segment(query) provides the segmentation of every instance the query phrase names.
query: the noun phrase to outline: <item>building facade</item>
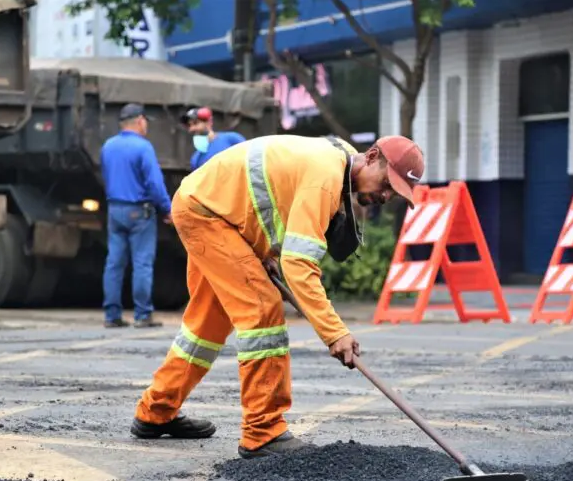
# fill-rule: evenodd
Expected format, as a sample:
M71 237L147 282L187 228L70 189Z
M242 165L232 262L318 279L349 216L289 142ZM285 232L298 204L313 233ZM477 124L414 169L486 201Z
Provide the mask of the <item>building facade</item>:
M72 18L66 10L69 0L42 0L30 9L30 53L33 58L111 57L121 57L136 56L153 59L166 60L166 53L159 21L149 9L144 12L145 19L134 28L129 30L128 34L132 42L132 47L125 47L105 38L109 25L106 15L106 11L97 5Z
M573 125L569 120L573 98L573 80L571 58L573 50L573 6L570 0L477 0L475 9L455 9L447 14L429 58L425 84L418 100L413 136L426 153L428 165L424 180L434 186L456 179L467 181L499 274L503 280L535 279L544 273L573 195ZM328 1L302 1L299 21L277 28L277 48L296 52L317 71L317 85L335 107L342 122L367 144L374 135L399 133L399 91L383 78L376 78L358 63L349 67L350 60L341 60L346 49L368 54L368 50ZM166 40L169 61L225 78L232 76L231 32L233 20L233 0L217 0L217 10L208 1L192 12L195 28L189 32L177 32ZM357 0L348 2L355 16L365 28L411 64L415 50L412 28L410 1ZM323 134L326 127L315 128L306 114L316 117L313 103L301 87L289 84L290 80L272 73L283 110L283 130ZM263 20L255 54L259 76L269 75L264 43L266 32ZM333 83L333 73L338 64L338 71L346 71ZM364 110L365 106L374 104L378 107ZM368 112L363 120L360 111Z

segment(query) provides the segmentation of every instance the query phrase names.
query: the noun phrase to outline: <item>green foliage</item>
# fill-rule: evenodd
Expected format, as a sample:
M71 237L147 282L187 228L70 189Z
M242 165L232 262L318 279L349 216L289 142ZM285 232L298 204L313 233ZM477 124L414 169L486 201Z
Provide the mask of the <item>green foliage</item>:
M323 259L321 266L323 273L322 282L330 298L338 300L373 300L379 297L392 257L395 245L395 241L389 217L381 216L380 220L367 222L364 229L364 245L358 249L357 254L360 258L353 256L343 263L336 262L328 255Z
M98 5L106 9L106 17L110 23L110 28L105 37L127 46L131 43L126 30L135 28L142 19L144 10L150 8L163 23L163 35L171 35L177 26L188 31L192 26L192 21L189 15L189 10L198 6L202 0L146 0L142 1L134 0L73 0L65 7L70 15L75 16Z
M442 21L444 10L444 0L417 0L420 10L420 22L431 27L441 27ZM281 20L293 19L297 18L299 11L299 4L300 0L276 0L278 5L282 5ZM446 9L451 5L467 8L475 7L475 0L448 0L446 4Z
M442 26L444 0L418 0L420 7L420 23L436 28ZM448 3L461 7L470 8L475 6L474 0L452 0Z
M129 46L129 38L126 30L134 28L142 19L142 11L149 7L162 22L164 26L164 35L171 35L177 26L186 31L192 29L192 21L189 15L189 10L198 6L202 0L70 0L66 10L74 16L97 5L103 7L107 12L106 16L110 23L110 28L105 37ZM420 5L420 23L434 27L442 26L443 0L417 0ZM299 13L299 0L276 0L278 5L282 7L279 20L280 23L296 20ZM452 5L469 8L475 6L475 0L449 0ZM218 0L203 0L206 1L215 2Z
M299 0L277 0L277 4L280 5L282 4L282 11L280 15L280 20L288 21L289 20L297 19L299 13L298 4Z

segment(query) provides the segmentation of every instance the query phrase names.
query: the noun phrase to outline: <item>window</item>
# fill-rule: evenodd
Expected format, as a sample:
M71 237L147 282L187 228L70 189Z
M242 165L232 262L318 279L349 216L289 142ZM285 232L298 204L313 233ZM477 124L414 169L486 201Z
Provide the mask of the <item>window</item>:
M520 116L562 113L569 111L570 75L570 56L567 52L524 60L520 66L519 105L519 112Z
M457 178L458 174L458 167L460 156L460 139L461 135L460 116L460 99L461 79L458 75L447 78L446 85L446 153L447 176L450 178Z

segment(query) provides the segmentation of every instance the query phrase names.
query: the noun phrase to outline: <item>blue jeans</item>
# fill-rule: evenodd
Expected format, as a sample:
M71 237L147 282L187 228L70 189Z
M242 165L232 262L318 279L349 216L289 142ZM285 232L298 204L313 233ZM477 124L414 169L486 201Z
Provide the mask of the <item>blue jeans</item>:
M154 212L147 220L144 216L144 210L141 205L129 204L110 203L108 210L108 252L103 279L105 321L118 320L122 318L122 291L125 269L131 254L133 271L132 288L135 316L135 320L141 320L149 318L154 308L152 303L153 267L156 253L157 235L157 216Z

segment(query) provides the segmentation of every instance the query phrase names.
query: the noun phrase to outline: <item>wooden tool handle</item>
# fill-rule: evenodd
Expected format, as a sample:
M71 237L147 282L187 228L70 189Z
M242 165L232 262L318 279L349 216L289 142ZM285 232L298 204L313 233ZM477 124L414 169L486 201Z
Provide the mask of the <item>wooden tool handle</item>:
M370 371L358 356L354 356L353 362L356 368L379 390L389 399L421 429L449 454L462 468L469 468L468 464L464 456L450 445L437 430L436 430L396 391L387 386ZM470 474L479 474L477 473L467 473Z
M476 466L468 463L464 455L452 447L443 437L440 433L436 430L398 393L386 385L369 370L358 356L354 356L353 361L356 368L379 390L389 399L409 418L458 463L462 472L469 475L479 475L484 473ZM271 280L283 295L283 296L304 318L305 316L292 293L276 276L272 275Z
M270 277L273 283L279 290L285 299L294 307L301 316L306 317L302 310L298 304L294 296L290 290L283 283L277 276L271 275Z

